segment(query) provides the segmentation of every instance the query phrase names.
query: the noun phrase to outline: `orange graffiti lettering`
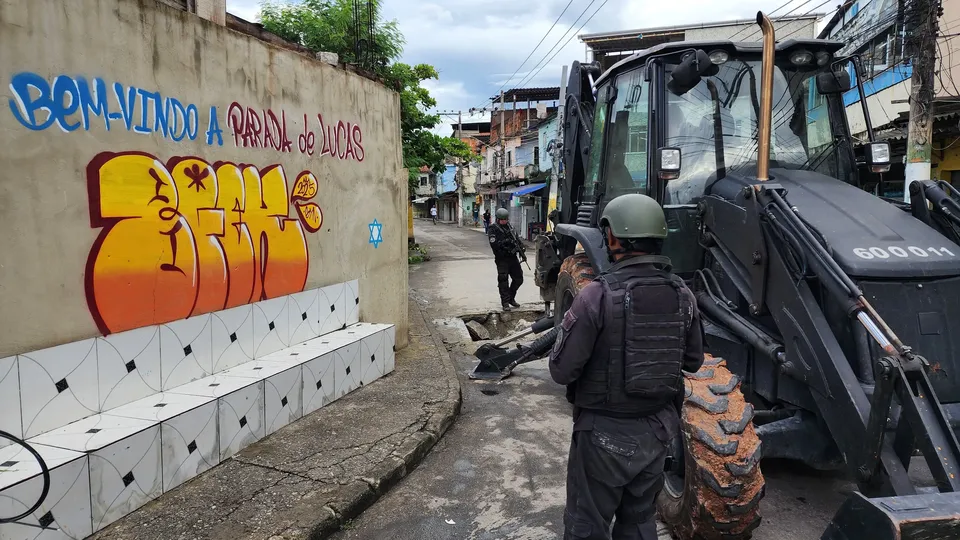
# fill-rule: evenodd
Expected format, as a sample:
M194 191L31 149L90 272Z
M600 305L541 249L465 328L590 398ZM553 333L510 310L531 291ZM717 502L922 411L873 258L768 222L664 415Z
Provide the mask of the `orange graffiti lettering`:
M136 152L98 154L88 165L87 175L92 227L103 228L88 257L85 279L88 305L103 335L169 321L302 291L306 283L309 261L305 231L317 232L322 224L322 212L315 202L307 202L318 194L319 186L313 173L302 172L290 192L282 167L275 165L259 170L253 166L228 163L210 164L196 157L176 157L163 164L152 155ZM296 206L298 218L290 218L290 201Z

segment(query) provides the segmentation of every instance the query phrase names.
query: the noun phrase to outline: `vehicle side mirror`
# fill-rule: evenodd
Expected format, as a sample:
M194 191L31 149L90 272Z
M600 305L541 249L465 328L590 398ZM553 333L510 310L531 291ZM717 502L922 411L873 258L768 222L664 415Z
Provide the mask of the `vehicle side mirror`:
M671 73L671 78L667 85L668 89L676 95L682 95L688 92L699 84L703 75L708 74L714 66L713 65L708 55L705 51L699 49L694 53L688 54Z
M872 173L881 173L888 172L891 166L890 159L890 145L885 142L875 143L866 144L865 151L866 162Z
M670 147L665 148L659 148L657 152L658 156L659 170L658 175L661 180L673 180L678 178L681 170L681 152L680 148Z
M840 94L851 90L852 86L850 76L847 71L835 71L831 70L817 75L816 83L818 92L822 95L827 95Z

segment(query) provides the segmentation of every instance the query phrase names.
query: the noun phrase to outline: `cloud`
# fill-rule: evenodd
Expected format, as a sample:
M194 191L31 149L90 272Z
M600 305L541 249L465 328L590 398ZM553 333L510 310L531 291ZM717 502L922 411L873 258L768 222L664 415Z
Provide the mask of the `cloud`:
M585 58L585 45L576 37L582 34L684 24L693 24L735 19L753 19L760 8L770 13L782 4L784 0L741 0L737 2L722 2L714 0L573 0L542 0L538 2L519 0L387 0L382 4L386 20L396 19L406 41L401 61L412 64L427 63L435 66L440 74L440 81L428 81L425 85L438 102L437 110L463 110L490 105L490 100L502 87L506 90L516 87L558 86L562 68ZM228 11L253 21L259 9L257 0L227 0ZM792 0L788 5L772 15L803 14L819 5L820 1ZM841 0L831 0L814 12L832 13ZM543 42L522 66L523 61L543 37ZM449 120L437 132L450 133ZM562 12L559 22L551 28Z

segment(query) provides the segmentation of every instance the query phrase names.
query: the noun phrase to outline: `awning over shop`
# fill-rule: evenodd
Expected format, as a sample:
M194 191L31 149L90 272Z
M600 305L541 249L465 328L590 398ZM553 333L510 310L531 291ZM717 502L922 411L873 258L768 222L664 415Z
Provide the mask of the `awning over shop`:
M426 202L431 198L425 197L419 197L421 198L417 198L412 201L415 204L421 204Z
M536 191L541 189L547 185L544 183L537 184L533 184L522 186L517 187L509 189L503 191L503 193L507 193L518 196L528 194Z

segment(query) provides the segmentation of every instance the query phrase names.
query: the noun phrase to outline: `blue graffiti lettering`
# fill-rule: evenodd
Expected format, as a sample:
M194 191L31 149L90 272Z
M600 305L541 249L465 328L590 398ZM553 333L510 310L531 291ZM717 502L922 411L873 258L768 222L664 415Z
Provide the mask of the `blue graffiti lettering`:
M222 130L219 126L217 115L217 111L215 106L210 106L209 123L206 133L206 141L207 145L213 145L213 137L216 136L218 146L223 146L223 141Z
M13 116L22 126L35 131L45 130L56 123L63 132L72 132L81 128L89 132L93 116L102 118L107 131L111 130L111 121L121 122L126 129L141 134L159 133L162 137L179 142L187 138L192 141L196 140L200 132L200 115L198 106L191 103L185 104L176 98L164 96L160 93L116 82L109 86L100 78L88 79L61 74L50 80L30 71L13 75L9 87L12 93L8 105ZM218 146L224 144L215 106L211 106L206 139L208 145L213 145L215 136ZM113 100L108 89L112 89Z
M124 92L124 86L120 83L114 83L114 92L121 110L120 120L122 119L128 131L131 129L133 122L133 110L136 99L136 88L131 87Z
M80 99L78 90L76 84L73 79L67 76L61 75L55 79L53 86L53 102L56 120L60 127L65 132L70 132L74 131L80 127L81 121L70 123L66 119L80 108ZM66 103L63 101L67 99Z
M54 104L51 97L49 84L45 79L33 73L19 73L13 77L10 86L13 96L9 101L9 106L14 116L21 124L29 129L37 131L46 129L51 126L56 119L54 112ZM48 117L42 122L38 121L36 111L46 111ZM31 97L31 88L37 91L39 95Z
M188 136L191 141L195 140L198 134L199 124L199 113L197 108L194 104L189 104L186 111L187 117L187 130Z
M77 77L76 83L78 89L82 113L83 129L89 132L90 124L90 115L91 111L95 116L103 117L106 130L110 131L110 123L108 113L108 109L106 85L102 79L96 77L93 81L93 94L87 81L81 77Z

